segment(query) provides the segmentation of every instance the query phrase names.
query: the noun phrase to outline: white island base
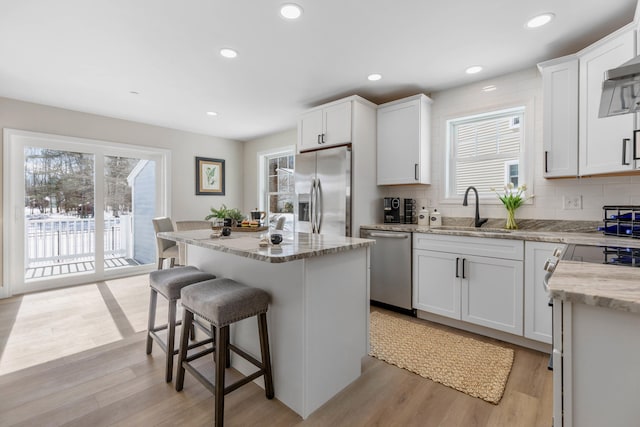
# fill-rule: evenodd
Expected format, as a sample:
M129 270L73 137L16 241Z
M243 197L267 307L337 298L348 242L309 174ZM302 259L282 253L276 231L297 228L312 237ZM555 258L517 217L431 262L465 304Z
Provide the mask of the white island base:
M362 357L368 354L369 284L368 247L277 263L271 263L192 245L188 246L188 263L208 272L268 291L273 296L267 315L273 370L275 397L305 419L315 410L360 376ZM251 318L231 325L231 341L259 359L260 355L257 322L255 318ZM232 366L244 374L255 372L255 367L232 353Z

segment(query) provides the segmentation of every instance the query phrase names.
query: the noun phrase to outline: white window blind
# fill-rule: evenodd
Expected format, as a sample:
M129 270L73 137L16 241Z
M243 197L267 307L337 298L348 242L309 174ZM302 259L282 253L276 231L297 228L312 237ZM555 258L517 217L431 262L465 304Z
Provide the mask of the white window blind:
M491 188L502 188L505 183L510 181L517 185L522 171L520 167L524 140L524 106L480 115L460 118L448 121L449 130L448 137L448 146L447 197L457 197L463 195L466 189L470 186L476 187L479 193L492 194Z

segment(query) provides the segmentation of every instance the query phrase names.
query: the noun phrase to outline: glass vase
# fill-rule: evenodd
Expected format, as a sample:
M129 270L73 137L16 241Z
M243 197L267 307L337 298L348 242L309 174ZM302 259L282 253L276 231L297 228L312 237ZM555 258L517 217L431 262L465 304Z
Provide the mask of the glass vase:
M507 218L505 226L506 229L517 229L518 227L515 218L515 210L513 209L507 209Z

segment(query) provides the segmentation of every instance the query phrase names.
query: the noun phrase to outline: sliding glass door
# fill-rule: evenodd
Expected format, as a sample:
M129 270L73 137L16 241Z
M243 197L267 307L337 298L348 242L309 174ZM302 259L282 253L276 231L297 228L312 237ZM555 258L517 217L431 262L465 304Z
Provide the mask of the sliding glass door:
M4 259L5 279L9 280L11 294L88 282L110 277L126 275L150 269L155 259L155 241L151 219L155 216L166 214L166 175L167 153L161 150L18 131L5 130L5 198Z

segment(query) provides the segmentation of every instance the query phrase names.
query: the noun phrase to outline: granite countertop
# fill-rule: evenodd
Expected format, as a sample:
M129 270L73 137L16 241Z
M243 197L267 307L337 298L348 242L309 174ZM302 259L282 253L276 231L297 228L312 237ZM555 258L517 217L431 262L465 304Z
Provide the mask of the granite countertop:
M443 226L436 228L414 224L381 224L363 225L360 229L366 229L390 231L413 232L431 234L505 239L568 244L580 244L594 246L612 246L640 248L640 239L624 237L608 236L596 229L602 222L592 221L519 220L518 223L520 228L516 230L507 230L503 228L505 220L491 220L480 228L473 227L473 220L466 218L447 218L447 222L443 221Z
M573 261L561 260L558 264L548 283L551 297L570 302L578 303L636 313L640 313L640 268L626 267L604 264L585 263Z
M339 236L331 236L303 233L294 233L293 237L286 239L279 245L271 245L267 247L260 247L259 243L262 233L250 232L240 232L234 231L230 236L212 237L212 230L191 230L193 231L165 232L158 233L158 237L174 241L193 245L217 251L229 253L261 261L272 263L280 263L337 253L369 246L374 244L374 240Z

